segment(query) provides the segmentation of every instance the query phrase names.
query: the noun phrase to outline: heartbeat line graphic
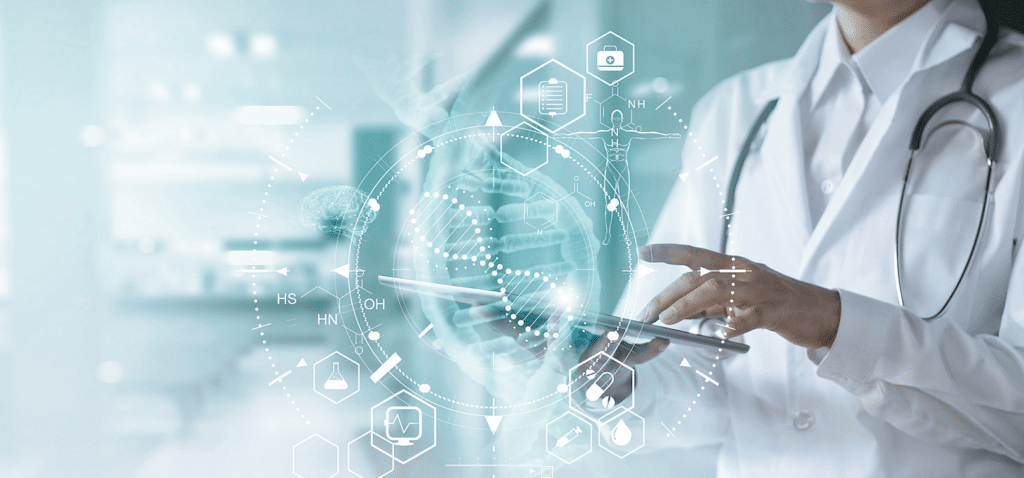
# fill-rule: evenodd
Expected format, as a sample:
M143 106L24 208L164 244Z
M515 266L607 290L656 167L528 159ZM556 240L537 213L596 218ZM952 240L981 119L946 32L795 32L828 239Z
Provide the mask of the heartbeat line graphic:
M403 424L402 420L400 415L396 414L394 419L389 423L386 422L386 425L389 427L393 425L397 422L403 434L407 433L408 429L414 426L418 426L420 422L416 421L411 421L408 425Z

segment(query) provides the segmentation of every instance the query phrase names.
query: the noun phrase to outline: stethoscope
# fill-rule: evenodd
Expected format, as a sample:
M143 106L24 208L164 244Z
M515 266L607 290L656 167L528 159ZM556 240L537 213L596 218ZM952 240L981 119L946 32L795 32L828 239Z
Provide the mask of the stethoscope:
M917 122L910 144L910 154L903 180L896 220L895 251L894 255L896 290L900 306L905 306L902 285L903 272L901 257L901 232L904 203L911 171L923 141L936 131L950 125L964 126L978 135L983 141L987 165L987 174L981 212L971 249L961 273L953 289L937 313L923 320L931 320L941 316L947 309L966 275L976 251L983 229L993 169L1001 139L1001 132L997 117L989 103L972 92L972 88L977 75L998 38L998 24L987 18L986 34L965 75L960 89L937 100L926 109ZM725 253L728 242L728 234L735 203L735 196L742 169L755 139L769 118L778 102L776 97L764 106L747 135L739 153L728 186L720 246L720 251ZM988 131L984 131L962 120L952 120L941 123L926 137L924 133L928 122L942 109L959 102L971 105L983 114L988 124Z

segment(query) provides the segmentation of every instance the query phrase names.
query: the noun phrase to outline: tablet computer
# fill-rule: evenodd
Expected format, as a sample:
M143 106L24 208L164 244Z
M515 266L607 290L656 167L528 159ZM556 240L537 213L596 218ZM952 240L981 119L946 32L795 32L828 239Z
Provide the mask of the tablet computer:
M579 320L583 326L591 324L618 330L623 338L651 339L656 338L664 338L674 343L727 350L738 353L745 353L749 351L749 345L715 337L696 334L654 324L650 324L600 313L586 312ZM500 292L391 277L382 275L377 277L380 284L397 289L446 299L472 305L484 305L501 301L507 297L510 301L515 299Z

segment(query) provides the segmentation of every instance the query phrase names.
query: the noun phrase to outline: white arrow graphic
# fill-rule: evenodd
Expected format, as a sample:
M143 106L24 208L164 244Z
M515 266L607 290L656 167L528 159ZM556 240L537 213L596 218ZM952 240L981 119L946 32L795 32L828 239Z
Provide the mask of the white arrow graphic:
M484 416L489 428L494 435L498 427L504 416L489 415L491 416Z
M750 272L749 270L737 269L725 269L711 270L700 266L699 271L701 277L709 273L724 273L728 274L743 273Z
M280 274L286 277L289 271L287 267L276 270L266 269L259 269L241 270L237 272L245 274L254 274L275 272Z
M339 267L332 270L332 272L334 272L347 278L349 278L349 274L350 270L349 269L350 265L349 264L345 264L345 265Z

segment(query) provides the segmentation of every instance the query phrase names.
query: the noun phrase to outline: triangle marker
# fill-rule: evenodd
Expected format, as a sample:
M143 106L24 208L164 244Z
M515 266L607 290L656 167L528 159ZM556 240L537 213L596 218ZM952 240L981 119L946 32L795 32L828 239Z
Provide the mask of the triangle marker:
M495 110L493 108L487 119L484 126L494 127L503 126Z
M304 359L305 358L301 358L299 363L298 363L296 367L304 367L308 365Z
M344 265L332 270L332 272L334 272L347 278L349 277L349 270L350 264L346 264Z
M702 267L699 268L699 273L701 277L711 272L713 272L712 271L706 268Z
M691 367L690 363L688 362L686 358L683 358L682 363L681 361L680 366L685 367Z
M690 172L685 172L678 175L678 177L684 182L687 180L689 173Z
M274 271L284 276L287 276L288 272L289 272L287 267Z
M637 272L639 277L642 278L654 271L654 269L645 265L641 263L642 264L638 264Z
M309 176L309 175L305 173L299 172L298 174L302 182L304 182Z
M489 428L494 435L498 427L503 418L503 416L490 415L492 416L484 416Z

